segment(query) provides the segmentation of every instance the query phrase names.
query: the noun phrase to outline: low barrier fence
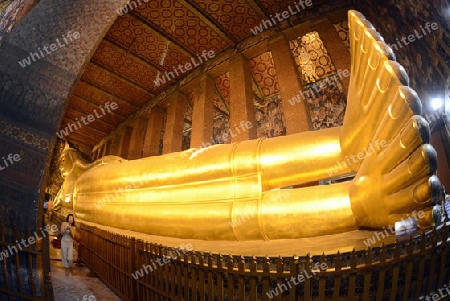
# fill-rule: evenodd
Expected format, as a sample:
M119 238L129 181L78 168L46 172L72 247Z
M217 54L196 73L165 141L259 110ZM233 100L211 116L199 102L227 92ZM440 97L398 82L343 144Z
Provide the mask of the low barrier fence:
M35 231L31 229L23 229L18 225L5 225L2 220L0 223L0 300L31 300L36 301L53 300L53 294L49 272L46 267L50 268L49 257L49 236L39 230Z
M152 243L106 231L93 226L81 224L81 249L82 259L88 268L105 282L125 300L304 300L416 300L429 295L448 284L450 267L448 232L450 224L444 226L393 244L364 250L329 255L280 257L262 257L216 254L182 250Z

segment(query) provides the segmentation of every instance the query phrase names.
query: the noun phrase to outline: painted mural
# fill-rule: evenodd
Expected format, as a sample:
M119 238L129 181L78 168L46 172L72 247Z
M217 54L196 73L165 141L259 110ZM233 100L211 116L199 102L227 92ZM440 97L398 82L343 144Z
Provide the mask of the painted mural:
M186 106L186 110L184 116L184 121L182 146L182 150L186 150L190 148L191 140L192 123L193 109L194 100L195 96L195 92L194 91L187 94L187 99L188 105Z
M256 115L257 135L258 138L269 138L274 137L281 136L286 134L286 130L283 109L281 105L281 98L280 94L275 94L270 96L266 97L262 100L258 99L254 102Z
M336 71L334 64L326 48L317 32L311 32L290 41L291 50L297 64L298 71L303 80L303 94L308 105L313 130L328 128L342 125L346 107L346 94L345 89L339 77L335 75ZM348 25L343 22L334 25L344 43L348 40Z
M279 136L286 134L285 122L277 76L271 52L267 52L253 58L249 62L254 76L254 80L252 86L254 97L255 118L256 122L257 135L258 139L263 137L267 138Z
M308 91L306 99L309 107L309 111L312 123L313 130L325 129L326 128L342 126L346 107L346 95L344 87L339 77L335 76L330 76L330 77L317 81L317 82L306 85L304 91Z

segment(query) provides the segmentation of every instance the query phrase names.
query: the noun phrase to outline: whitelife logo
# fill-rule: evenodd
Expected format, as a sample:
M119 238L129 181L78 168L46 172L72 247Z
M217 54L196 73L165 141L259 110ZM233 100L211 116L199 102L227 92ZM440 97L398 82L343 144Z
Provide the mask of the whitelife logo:
M279 23L280 22L298 13L303 9L304 11L305 7L305 3L308 7L312 5L312 1L310 0L300 0L296 3L294 2L295 9L293 11L293 9L289 4L288 9L289 10L284 11L280 14L281 13L275 13L275 19L271 14L270 16L270 20L264 20L259 24L261 25L256 26L253 28L251 28L252 33L255 35L264 31L277 24L277 19Z
M24 68L27 66L31 65L32 62L36 62L36 61L45 57L45 55L43 51L41 51L44 50L47 55L49 55L53 52L57 51L59 49L64 47L75 40L80 38L80 33L76 31L72 33L70 30L67 34L62 36L62 38L64 42L64 44L62 44L58 37L55 41L57 43L53 43L49 45L44 46L42 50L38 47L38 52L32 53L34 52L30 52L30 56L29 56L21 61L18 62L21 67Z
M393 49L398 50L397 43L400 48L402 48L403 47L400 41L406 46L415 41L418 40L427 35L427 33L431 33L430 27L433 31L438 30L439 26L436 22L432 23L428 22L424 25L425 29L421 26L420 27L423 34L422 36L417 30L414 30L414 34L409 34L407 37L403 36L400 40L396 37L396 43L388 45ZM409 43L406 41L408 39ZM424 30L427 29L427 31Z
M5 169L11 165L15 164L14 163L14 162L18 162L22 159L21 158L19 154L9 154L6 160L3 156L2 158L4 163L4 167L0 162L0 171ZM8 164L8 160L9 162L11 164Z
M296 103L300 103L308 97L312 97L328 86L335 86L337 82L337 76L341 81L345 77L351 76L349 70L345 69L344 70L338 69L337 74L331 75L322 80L318 83L316 82L312 84L308 85L310 89L306 90L300 90L298 94L287 100L293 107ZM313 87L316 92L314 94Z
M194 250L192 244L181 244L179 248L175 249L176 253L172 253L170 249L168 256L162 256L162 258L158 257L156 259L158 266L156 264L154 260L150 260L152 265L148 264L148 265L143 264L141 269L136 271L130 275L136 280L141 277L142 277L146 274L149 274L149 272L152 272L162 266L168 263L173 259L175 259L174 260L183 255L187 253L185 252Z
M61 139L66 136L69 135L69 129L71 134L75 130L79 130L82 126L81 122L76 117L76 124L74 123L69 124L63 129L56 133L57 136ZM100 118L106 115L106 113L102 105L100 105L100 109L103 115L99 115L95 109L94 108L93 114L88 115L87 118L84 116L81 117L81 120L85 126L92 122L95 121L95 117ZM104 106L106 110L111 114L111 110L115 110L119 107L118 106L116 102L111 102L113 103L106 102ZM89 122L86 122L86 118L87 120Z
M173 67L173 71L176 73L174 75L174 73L170 71L165 71L162 77L160 77L160 73L158 72L156 80L154 80L155 87L159 87L160 85L164 85L166 82L176 78L194 68L198 66L199 66L215 56L215 52L213 50L209 50L207 53L205 49L201 55L197 54L198 64L193 56L191 59L192 64L188 62L184 64L184 68L183 70L183 65L179 64L177 67ZM204 60L201 59L203 58Z
M8 246L6 250L2 252L0 252L0 261L9 257L9 256L19 252L19 250L22 250L22 246L27 249L30 245L37 243L35 242L41 240L47 236L45 232L50 233L50 229L53 233L58 231L58 229L57 225L53 224L50 227L48 224L43 228L45 229L40 228L42 235L42 237L39 237L38 233L34 232L34 236L30 236L27 240L23 239L21 239L20 243L17 239L16 242L17 247L15 246Z

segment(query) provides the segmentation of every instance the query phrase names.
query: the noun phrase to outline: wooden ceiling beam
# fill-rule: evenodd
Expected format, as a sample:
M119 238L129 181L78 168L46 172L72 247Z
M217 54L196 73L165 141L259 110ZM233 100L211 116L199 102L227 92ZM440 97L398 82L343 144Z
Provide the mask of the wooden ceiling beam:
M137 110L139 107L135 104L130 102L115 94L111 92L106 90L102 87L97 84L83 78L81 78L80 81L81 81L100 90L105 93L122 101L133 107Z
M96 144L98 140L93 138L91 137L93 136L89 136L83 133L72 133L72 134L65 137L63 138L66 140L76 139L77 140L85 144L92 145L96 145Z
M92 60L89 62L105 70L111 74L122 79L123 80L136 87L142 90L143 90L150 95L150 98L154 97L154 91L148 90L150 89L137 82L119 73L107 66L94 60Z
M79 121L82 126L73 132L69 132L72 133L77 132L81 132L83 128L88 128L88 129L93 131L94 132L100 133L99 136L103 135L104 136L108 135L109 134L103 131L92 127L88 125L83 124L81 121ZM74 119L66 115L65 114L64 119L66 119L72 121L71 123L76 125L78 128L78 121L74 120ZM64 124L64 128L68 127L68 123L65 123L61 125L63 126ZM99 137L95 136L94 135L95 139L103 139L103 137ZM70 136L70 134L66 135L69 136ZM61 128L60 129L61 131Z
M79 94L75 93L73 93L73 95L99 108L100 111L100 105L96 102L91 99ZM111 111L110 114L115 116L118 118L124 119L121 122L127 118L127 116L119 114L114 111ZM82 82L84 82L89 85L90 85L89 82L85 81ZM130 103L123 101L128 104ZM122 101L121 99L118 100ZM119 106L120 108L120 105Z
M132 11L128 13L128 14L148 27L171 42L172 43L176 45L181 49L187 53L191 57L196 57L196 54L191 50L184 45L180 43L161 29L152 23L147 19L138 14L134 11Z
M231 46L237 43L237 40L219 23L205 12L203 12L201 8L191 0L178 0L178 2L184 6L196 16L200 19L209 27L219 35L222 39L226 41L227 44Z
M166 71L161 65L156 64L142 55L134 51L119 43L113 39L107 36L105 36L104 40L125 51L129 53L141 61L151 66L157 71L163 72Z
M94 112L85 112L85 111L78 108L73 107L72 104L69 104L69 105L66 110L66 111L69 109L75 111L84 115L84 116L93 115L94 115ZM95 119L109 126L111 126L116 127L117 125L104 120L101 118L97 118ZM97 112L101 112L100 107Z
M250 7L254 10L261 19L261 20L270 18L270 13L259 0L245 0Z
M100 118L95 118L97 117L93 114L90 114L94 116L94 121L92 122L88 122L88 126L89 125L93 128L98 130L102 132L109 132L113 130L118 126L116 125L112 125L108 124L104 125L105 124L100 125L99 123L95 123L100 120L102 119ZM79 119L80 123L83 127L86 126L81 119L83 117L87 117L87 115L82 116L78 117L75 113L71 113L73 112L80 113L79 111L68 108L68 109L66 112L65 116L74 116L74 117ZM72 112L68 114L68 110L71 110ZM85 122L86 120L88 118L85 118Z
M95 141L91 141L87 142L84 138L75 137L72 136L68 137L67 136L66 140L70 141L74 141L78 142L73 144L83 144L81 145L86 146L92 148L96 145L96 143Z

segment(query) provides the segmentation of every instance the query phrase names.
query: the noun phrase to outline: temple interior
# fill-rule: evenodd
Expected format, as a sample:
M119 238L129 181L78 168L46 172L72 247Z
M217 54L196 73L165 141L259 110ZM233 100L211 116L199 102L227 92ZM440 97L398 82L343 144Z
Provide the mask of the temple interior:
M0 300L406 300L450 300L450 196L445 189L450 189L450 1L443 0L394 1L318 0L89 0L3 0L0 7ZM64 260L68 236L76 278ZM64 230L70 214L76 222Z

